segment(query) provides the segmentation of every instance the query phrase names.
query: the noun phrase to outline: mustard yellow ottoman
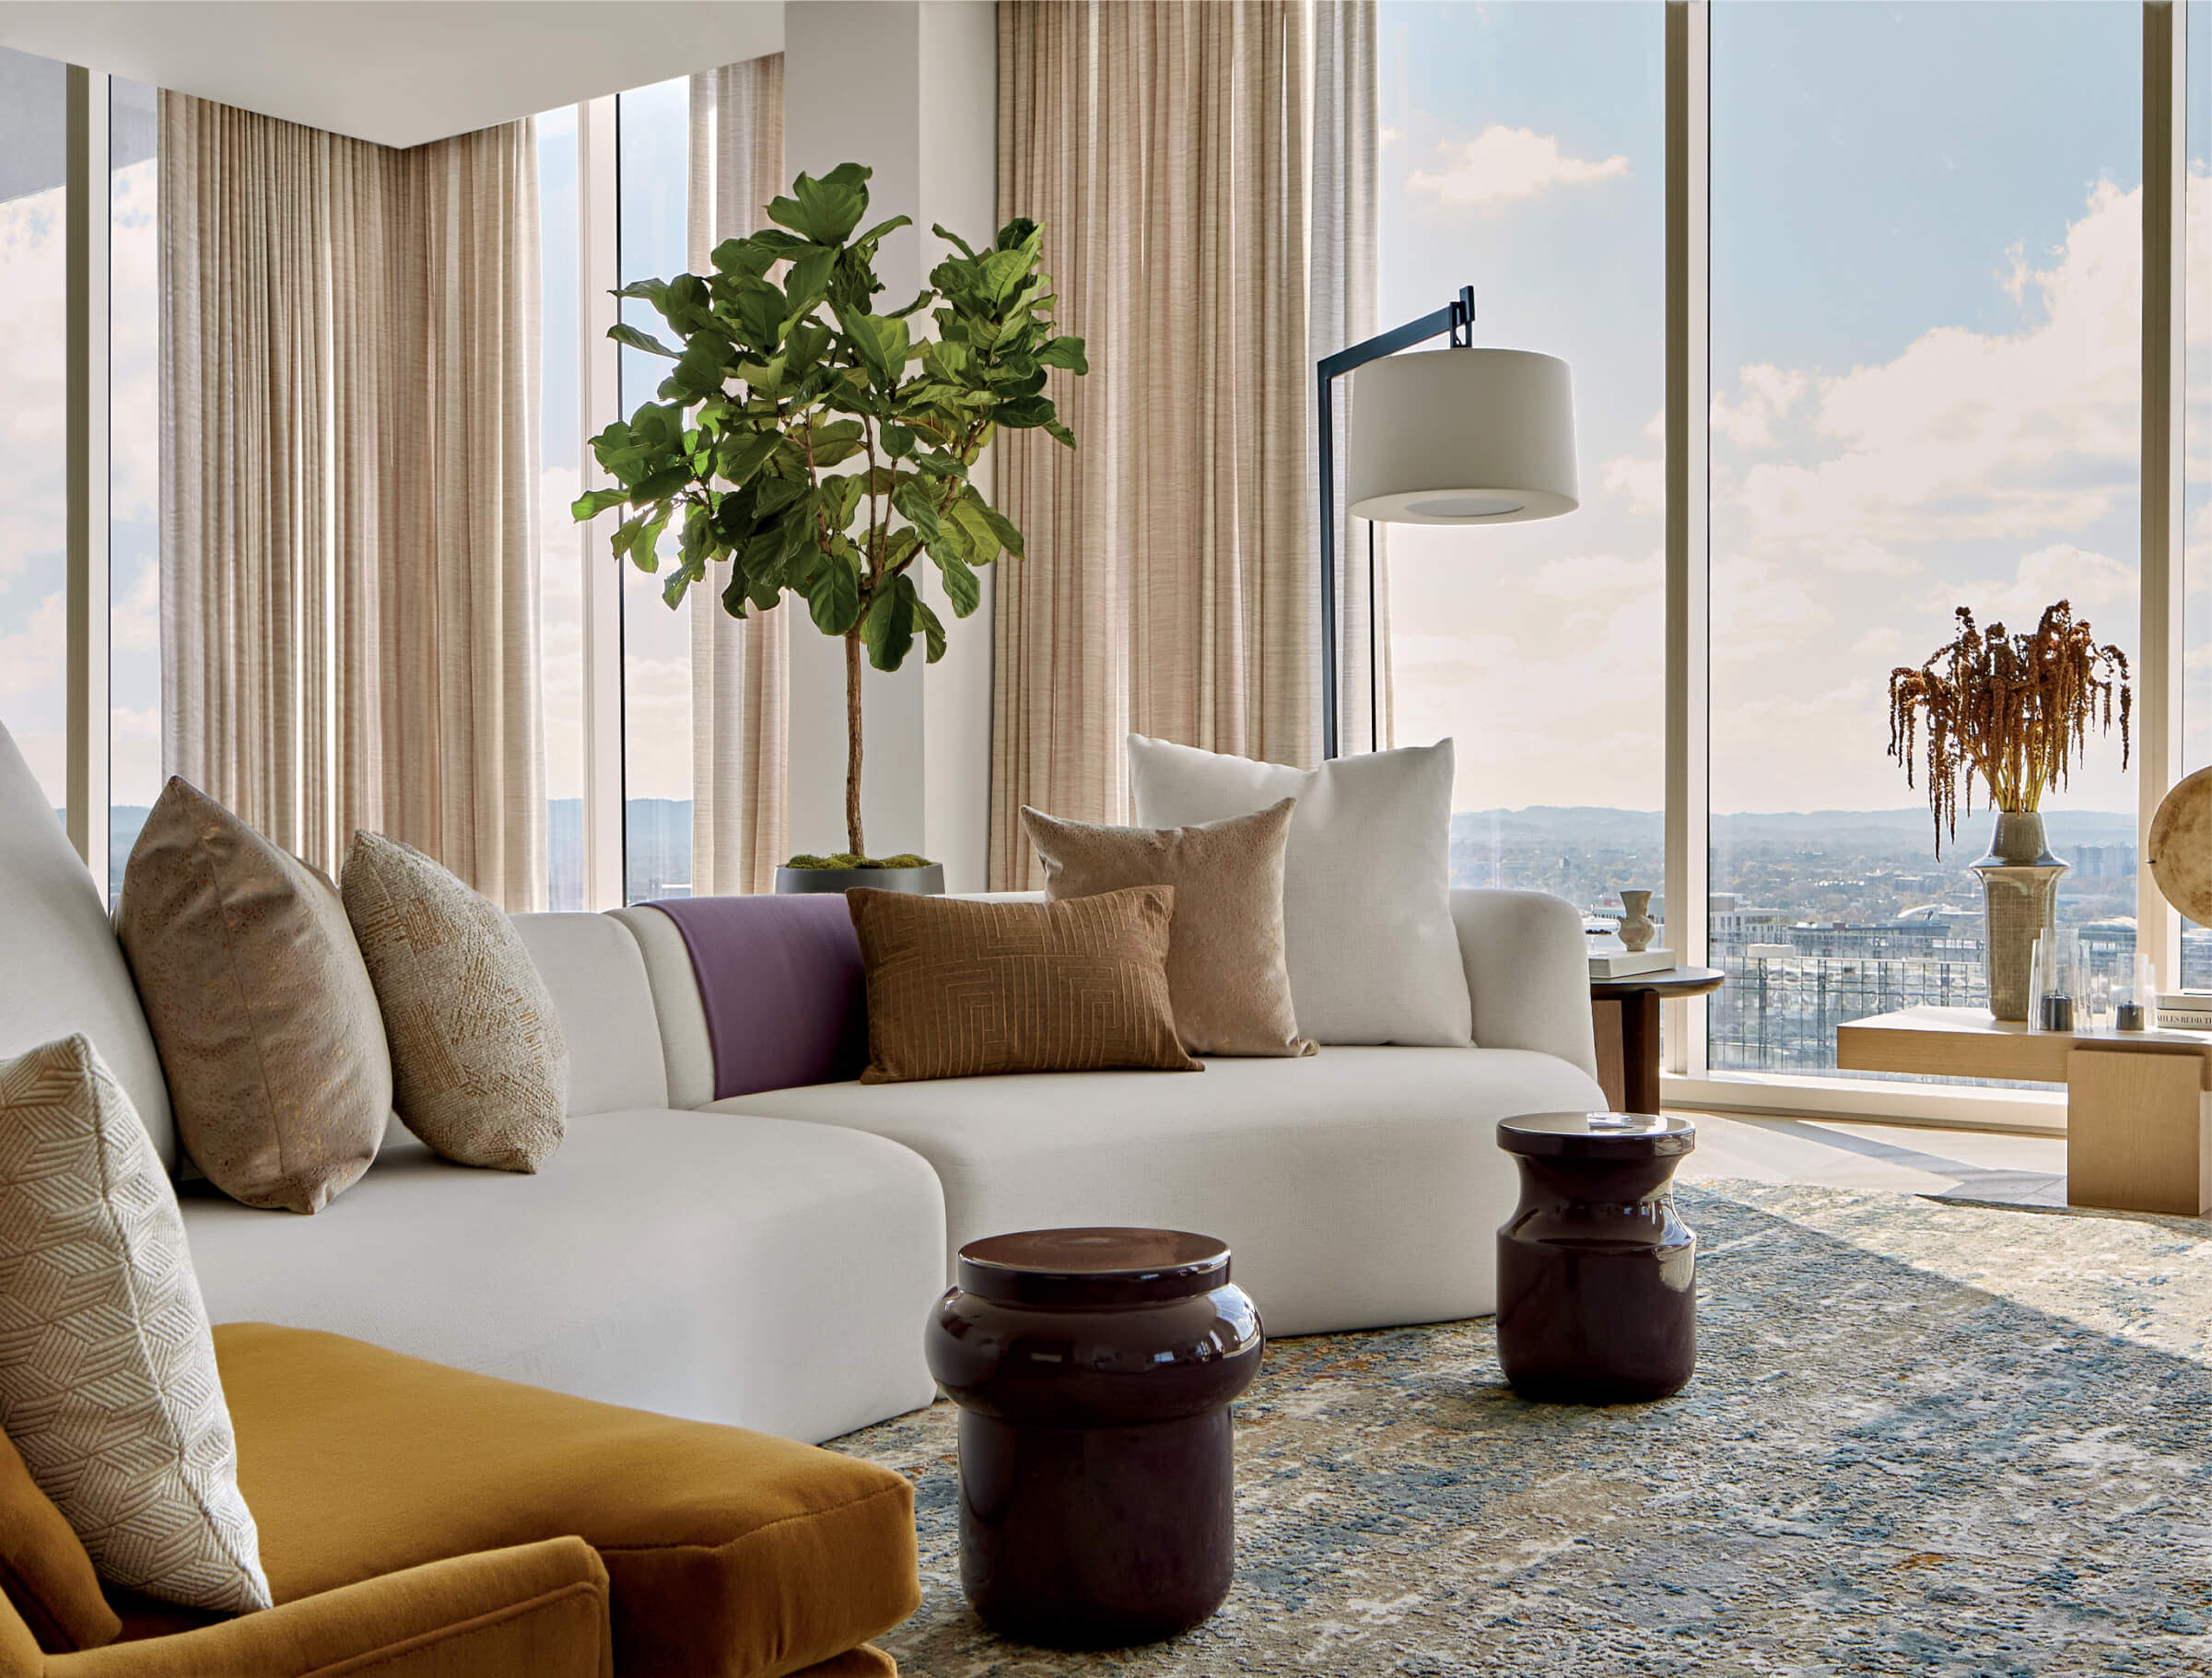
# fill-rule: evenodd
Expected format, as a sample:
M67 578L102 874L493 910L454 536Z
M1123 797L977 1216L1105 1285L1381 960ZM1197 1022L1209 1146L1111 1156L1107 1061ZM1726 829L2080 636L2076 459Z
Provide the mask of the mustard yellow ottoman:
M327 1333L247 1323L215 1328L216 1354L238 1441L240 1486L259 1527L263 1567L278 1605L446 1558L575 1535L599 1554L611 1584L614 1669L619 1678L870 1678L896 1669L866 1642L910 1615L919 1602L911 1485L900 1475L872 1464L766 1435L611 1406L446 1367Z

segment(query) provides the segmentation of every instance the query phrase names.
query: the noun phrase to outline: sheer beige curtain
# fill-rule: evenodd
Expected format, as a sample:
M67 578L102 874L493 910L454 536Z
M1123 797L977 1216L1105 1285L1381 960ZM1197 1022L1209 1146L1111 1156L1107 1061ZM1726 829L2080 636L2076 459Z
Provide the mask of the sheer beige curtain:
M693 721L693 895L758 892L773 889L775 869L788 855L789 613L783 606L737 620L722 608L716 588L702 588L690 593ZM693 273L708 273L714 246L766 226L765 205L783 189L783 58L778 53L691 77L687 262Z
M1318 752L1317 600L1309 351L1315 339L1310 149L1316 108L1308 7L1295 0L1225 0L1205 5L1040 0L1000 6L1000 211L1040 220L1065 329L1086 337L1092 374L1055 389L1082 448L1072 454L1029 432L999 442L1000 495L1026 538L1027 559L1002 567L997 584L991 878L999 886L1028 886L1034 867L1017 823L1024 803L1078 819L1118 821L1124 814L1123 733L1130 728L1212 749L1304 764Z
M357 826L376 828L423 849L509 909L543 907L545 844L537 638L538 282L534 132L527 121L401 152L167 92L161 96L162 288L161 431L165 761L293 851L334 871Z
M1376 8L1375 0L1316 0L1314 28L1314 135L1312 149L1311 305L1307 365L1379 332L1380 128ZM1344 511L1345 429L1351 408L1351 381L1340 381L1335 394L1340 715L1341 749L1350 752L1393 745L1395 737L1389 651L1387 527L1373 526L1374 573L1369 574L1369 525Z

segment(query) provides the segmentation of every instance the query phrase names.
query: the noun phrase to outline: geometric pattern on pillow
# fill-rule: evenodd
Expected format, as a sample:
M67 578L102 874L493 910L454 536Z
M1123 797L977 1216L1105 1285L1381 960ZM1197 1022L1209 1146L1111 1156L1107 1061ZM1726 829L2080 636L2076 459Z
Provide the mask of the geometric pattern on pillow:
M40 1486L55 1503L106 1579L190 1606L239 1613L270 1605L254 1523L237 1485L235 1441L174 1191L129 1100L82 1035L0 1062L0 1422Z
M505 912L434 860L406 844L362 829L355 835L341 877L341 897L381 1011L391 1054L395 1110L406 1127L444 1158L466 1165L533 1173L556 1151L564 1136L569 1060L559 1015L533 960Z

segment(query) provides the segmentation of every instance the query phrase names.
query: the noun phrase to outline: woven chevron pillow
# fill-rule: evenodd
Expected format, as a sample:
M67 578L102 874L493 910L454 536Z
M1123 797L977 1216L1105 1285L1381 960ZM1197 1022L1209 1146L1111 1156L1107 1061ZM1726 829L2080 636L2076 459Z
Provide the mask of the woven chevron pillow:
M187 1606L240 1613L271 1604L253 1520L237 1486L235 1440L174 1191L129 1100L82 1035L0 1062L0 1425L107 1580Z

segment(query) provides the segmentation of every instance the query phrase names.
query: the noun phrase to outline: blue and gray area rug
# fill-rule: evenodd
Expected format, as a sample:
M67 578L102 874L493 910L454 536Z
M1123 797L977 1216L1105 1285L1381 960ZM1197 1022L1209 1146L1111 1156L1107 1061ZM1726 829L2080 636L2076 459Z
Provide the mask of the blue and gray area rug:
M1726 1182L1682 1187L1679 1203L1701 1237L1701 1374L1676 1400L1587 1410L1524 1403L1500 1384L1491 1321L1280 1342L1238 1412L1239 1583L1218 1616L1191 1635L1141 1649L1068 1656L996 1640L966 1610L958 1587L953 1416L945 1405L848 1437L840 1448L897 1468L917 1481L925 1595L922 1611L881 1642L910 1678L1107 1678L1258 1672L1452 1678L1467 1675L1914 1674L1928 1678L2042 1678L2045 1674L2212 1675L2212 1225L2024 1212L1850 1191Z

